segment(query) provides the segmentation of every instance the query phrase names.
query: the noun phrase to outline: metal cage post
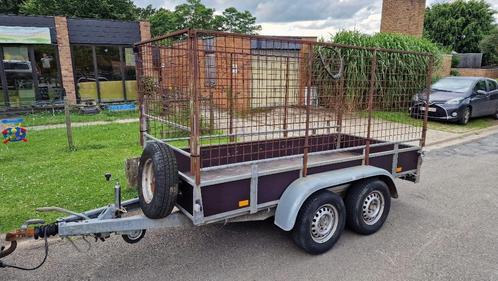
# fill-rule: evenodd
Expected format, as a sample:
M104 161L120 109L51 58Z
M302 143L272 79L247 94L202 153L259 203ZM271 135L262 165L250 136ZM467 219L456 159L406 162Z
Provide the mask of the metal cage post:
M370 81L369 91L368 98L368 116L367 135L365 143L365 155L364 164L367 165L369 164L369 159L371 139L372 138L371 134L372 128L372 114L373 108L374 96L376 89L376 80L377 58L377 50L374 50L372 56L371 64Z
M313 49L312 45L307 45L309 46L308 55L308 60L307 64L308 68L307 87L306 103L305 105L306 109L305 126L304 151L303 149L303 164L302 173L303 177L307 177L308 163L309 141L310 115L311 101L312 88L311 90L312 85L313 65L313 57L312 53Z
M199 74L198 49L197 45L198 43L198 36L196 30L188 30L188 54L189 58L188 65L189 73L191 73L193 79L189 79L189 90L191 94L190 98L191 126L190 148L191 158L191 172L194 176L196 185L200 184L200 137L200 120L199 91L198 84Z
M434 58L431 54L428 59L427 71L426 86L426 92L425 109L423 119L423 125L422 134L420 142L420 147L424 147L426 143L427 132L428 128L428 116L430 101L430 96L432 89L432 77Z
M135 45L133 49L135 54L136 74L138 92L139 114L140 139L140 144L143 148L145 144L145 133L147 133L147 126L145 112L145 101L143 87L143 81L144 72L143 74L142 53L142 49L145 47Z

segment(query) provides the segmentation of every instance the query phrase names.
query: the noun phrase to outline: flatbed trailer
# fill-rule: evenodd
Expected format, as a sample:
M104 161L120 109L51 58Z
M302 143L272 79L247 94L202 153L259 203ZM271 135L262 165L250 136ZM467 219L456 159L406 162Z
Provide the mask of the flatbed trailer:
M430 93L433 59L432 54L351 46L313 41L308 39L247 35L199 30L183 30L135 44L135 52L140 110L140 139L145 149L140 160L138 198L121 202L119 182L116 186L115 204L82 213L75 213L59 208L45 208L40 211L60 211L73 214L52 224L30 221L6 237L14 246L0 253L0 258L11 253L18 238L27 236L42 237L57 235L61 237L92 236L104 240L112 234L120 234L130 244L143 238L146 229L191 227L214 223L237 222L273 218L276 225L284 231L292 231L294 240L299 247L312 254L322 253L330 249L339 238L346 224L357 233L372 234L382 227L389 212L391 197L397 199L396 178L418 183L427 128L427 110L421 111L419 119L407 119L413 94Z

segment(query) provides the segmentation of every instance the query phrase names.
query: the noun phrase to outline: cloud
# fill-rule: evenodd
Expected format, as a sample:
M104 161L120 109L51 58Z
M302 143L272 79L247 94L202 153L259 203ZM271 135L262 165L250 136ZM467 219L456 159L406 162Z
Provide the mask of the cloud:
M271 35L320 36L327 38L331 34L343 29L352 30L352 29L367 33L374 33L379 31L380 25L382 6L382 0L242 0L202 0L202 3L209 7L213 7L219 12L227 8L232 6L240 10L247 10L256 16L258 23L262 25L262 34ZM164 7L172 10L176 5L186 2L184 0L133 0L136 4L143 7L151 4L155 7ZM431 5L435 3L447 2L453 0L427 0L427 5ZM495 10L498 10L498 0L486 0L492 5Z
M231 0L204 0L203 3L209 7L213 7L218 10L222 10L228 7L233 6L240 10L248 10L252 13L262 22L284 22L310 20L322 20L330 17L342 19L352 17L361 9L378 1L366 0L289 0L247 0L243 1ZM154 0L150 1L142 0L135 0L135 3L140 6L144 6L151 4L156 7L164 7L171 8L183 2L178 0Z

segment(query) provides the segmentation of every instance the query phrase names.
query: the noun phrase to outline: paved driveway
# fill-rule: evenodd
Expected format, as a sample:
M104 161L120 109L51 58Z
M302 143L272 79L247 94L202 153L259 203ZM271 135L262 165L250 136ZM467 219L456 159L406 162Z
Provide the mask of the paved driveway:
M498 206L498 135L493 135L473 143L429 152L425 160L422 181L417 185L398 181L400 199L393 201L389 219L381 231L371 236L362 236L346 231L332 251L320 256L311 256L304 253L293 244L288 234L273 226L272 221L226 225L214 225L183 232L151 231L141 243L129 246L117 236L104 243L92 243L93 247L88 253L78 253L66 242L56 242L51 246L49 260L40 270L28 273L11 270L0 270L0 280L80 280L326 280L498 280L498 223L496 217ZM36 263L41 256L41 243L22 246L15 258L7 261L19 263Z

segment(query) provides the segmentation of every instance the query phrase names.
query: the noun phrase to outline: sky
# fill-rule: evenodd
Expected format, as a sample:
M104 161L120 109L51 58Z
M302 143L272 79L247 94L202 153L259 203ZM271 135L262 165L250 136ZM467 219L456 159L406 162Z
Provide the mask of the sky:
M231 5L239 10L249 10L257 19L257 23L262 26L261 34L266 35L307 36L314 36L327 38L338 31L343 29L352 30L352 29L367 33L374 33L379 31L381 18L382 0L202 0L202 4L215 9L219 13ZM133 0L139 6L144 7L151 3L154 8L162 7L172 9L177 5L186 2L182 0ZM447 2L452 0L427 0L427 6L439 2ZM494 9L498 11L498 0L488 0Z

